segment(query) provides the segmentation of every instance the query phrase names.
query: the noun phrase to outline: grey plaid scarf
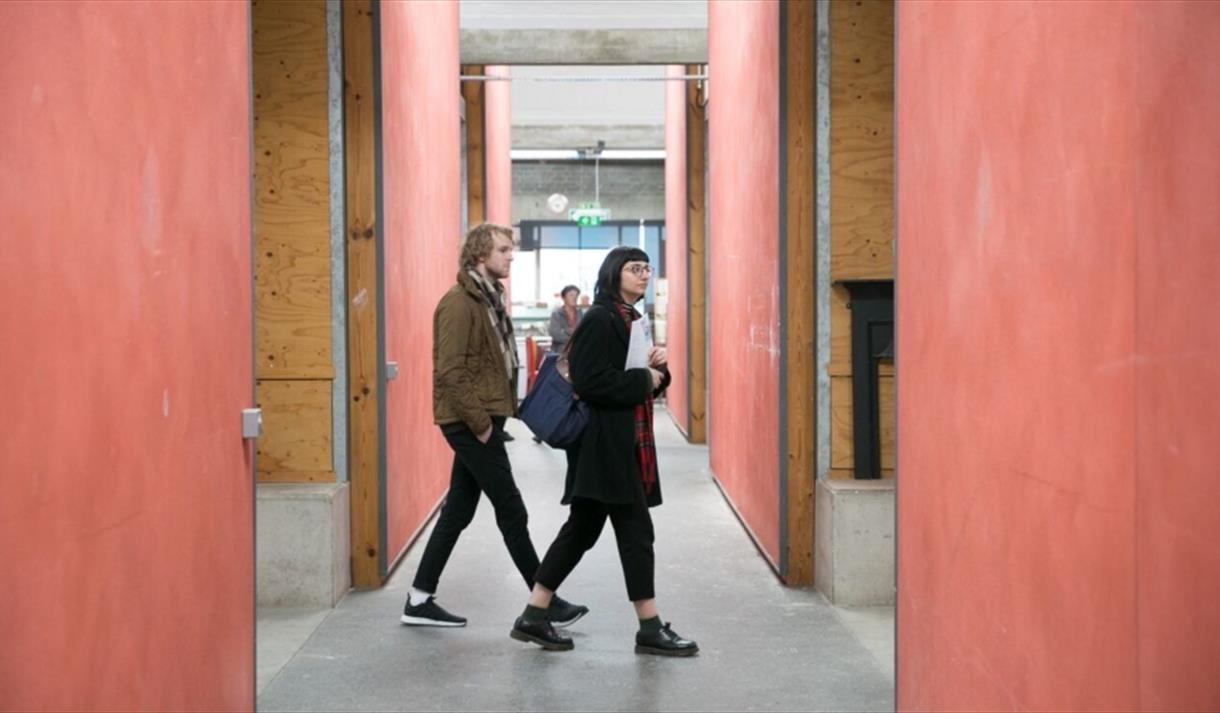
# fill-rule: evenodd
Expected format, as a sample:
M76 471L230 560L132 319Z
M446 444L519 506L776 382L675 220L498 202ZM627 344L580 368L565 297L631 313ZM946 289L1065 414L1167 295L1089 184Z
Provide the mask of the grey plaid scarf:
M488 308L489 317L501 339L501 347L509 380L514 382L519 363L516 348L512 322L507 313L503 298L503 289L498 280L492 282L483 277L477 270L471 269L467 272L478 286Z

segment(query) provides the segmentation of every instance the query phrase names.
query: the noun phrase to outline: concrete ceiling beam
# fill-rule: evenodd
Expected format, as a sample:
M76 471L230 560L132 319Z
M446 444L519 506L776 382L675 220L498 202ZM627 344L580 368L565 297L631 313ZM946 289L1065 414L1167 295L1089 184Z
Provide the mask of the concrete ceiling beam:
M522 65L568 65L693 64L707 63L707 34L706 29L475 29L462 29L460 50L461 64Z

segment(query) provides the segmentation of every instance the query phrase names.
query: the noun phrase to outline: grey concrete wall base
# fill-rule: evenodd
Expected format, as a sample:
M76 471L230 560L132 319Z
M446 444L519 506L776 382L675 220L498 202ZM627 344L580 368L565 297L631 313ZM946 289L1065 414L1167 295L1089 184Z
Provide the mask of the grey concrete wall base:
M895 492L893 479L872 481L818 479L817 483L815 529L815 586L834 604L840 606L872 606L891 605L895 603Z
M259 606L305 607L331 607L351 588L349 487L347 483L291 484L261 484L257 485L256 538L257 599Z

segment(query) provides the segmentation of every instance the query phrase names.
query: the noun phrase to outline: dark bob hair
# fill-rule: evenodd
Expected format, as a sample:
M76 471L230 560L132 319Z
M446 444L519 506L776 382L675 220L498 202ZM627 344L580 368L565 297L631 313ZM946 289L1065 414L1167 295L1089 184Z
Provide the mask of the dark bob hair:
M605 295L621 302L621 273L623 268L627 263L636 261L649 262L649 258L646 252L636 247L620 246L614 248L608 253L599 270L598 277L594 291L595 300Z
M564 297L570 292L576 292L577 294L581 293L579 287L575 285L569 284L562 288L559 296Z

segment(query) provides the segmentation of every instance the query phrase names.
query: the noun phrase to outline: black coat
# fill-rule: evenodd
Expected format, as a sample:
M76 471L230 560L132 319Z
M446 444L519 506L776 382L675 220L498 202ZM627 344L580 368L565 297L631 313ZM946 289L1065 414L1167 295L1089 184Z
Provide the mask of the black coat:
M650 393L652 379L648 369L624 370L629 340L629 327L610 300L600 299L586 313L572 337L569 361L574 390L590 407L589 423L578 446L569 449L567 474L562 504L569 504L574 497L587 498L613 504L631 504L641 479L635 445L635 407L645 402ZM649 508L661 504L660 472L647 499ZM651 395L659 395L670 383L669 371L661 369L665 376L661 385Z

